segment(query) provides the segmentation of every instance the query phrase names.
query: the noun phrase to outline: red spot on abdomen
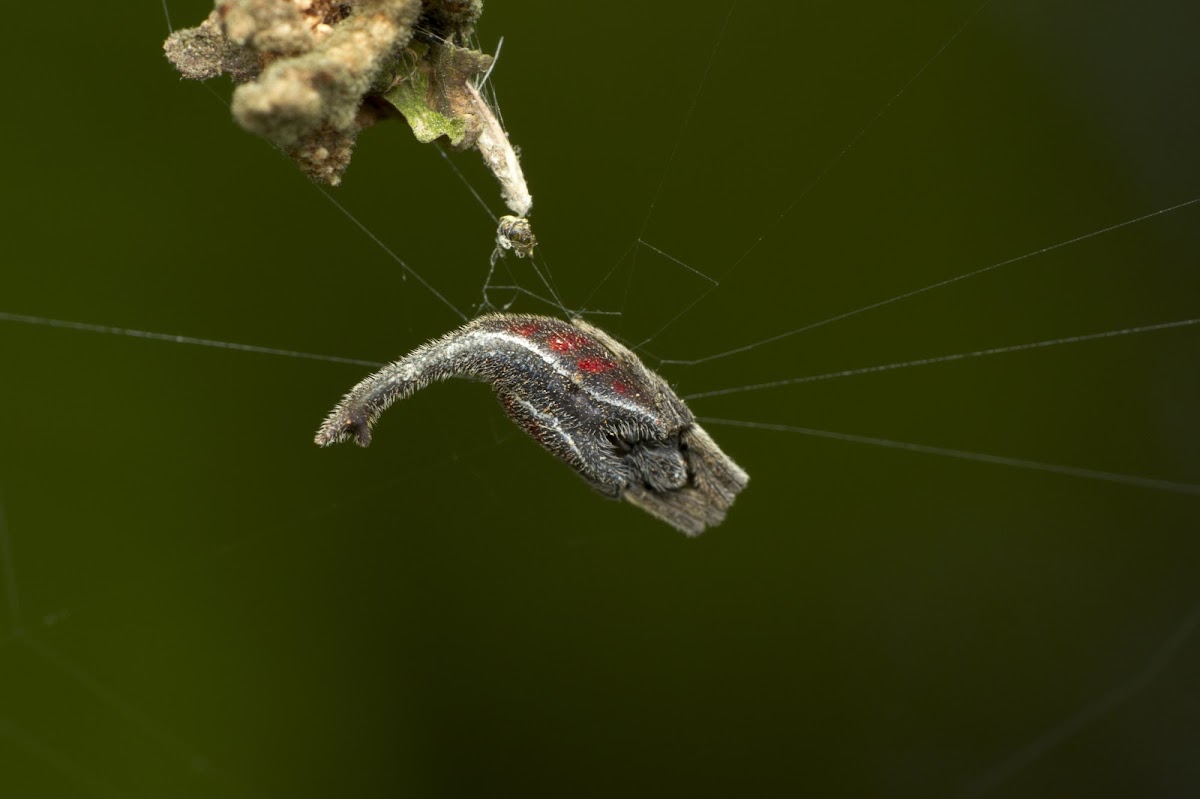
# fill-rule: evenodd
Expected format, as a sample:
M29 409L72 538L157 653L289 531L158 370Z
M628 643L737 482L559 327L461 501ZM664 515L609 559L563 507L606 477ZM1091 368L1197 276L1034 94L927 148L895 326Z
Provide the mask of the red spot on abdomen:
M595 357L589 357L578 360L576 365L580 371L594 374L608 371L614 369L616 364L606 359Z
M519 324L514 324L509 327L510 331L519 335L525 338L530 338L539 332L542 328L536 323L530 322Z
M624 395L627 394L629 389L626 383L620 380L613 380L611 386L614 391L618 394Z
M565 352L574 350L582 347L589 343L587 338L579 334L571 332L556 332L550 336L547 343L551 350L558 352Z

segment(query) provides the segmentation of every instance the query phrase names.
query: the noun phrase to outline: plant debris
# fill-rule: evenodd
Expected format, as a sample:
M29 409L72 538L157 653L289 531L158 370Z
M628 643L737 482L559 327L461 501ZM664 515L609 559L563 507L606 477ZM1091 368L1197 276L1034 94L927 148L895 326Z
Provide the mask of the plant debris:
M460 45L469 42L483 4L478 0L218 0L212 14L197 27L173 32L164 45L167 57L185 78L205 80L227 73L236 85L230 110L240 126L274 143L290 155L311 178L328 185L337 185L348 165L359 131L400 110L423 142L444 135L457 150L474 146L483 123L471 111L468 83L489 68L493 58ZM443 119L439 127L428 120Z

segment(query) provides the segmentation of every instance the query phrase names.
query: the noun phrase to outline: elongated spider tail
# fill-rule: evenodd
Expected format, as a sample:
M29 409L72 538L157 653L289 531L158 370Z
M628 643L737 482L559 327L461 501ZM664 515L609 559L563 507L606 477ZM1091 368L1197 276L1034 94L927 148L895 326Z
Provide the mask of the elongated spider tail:
M351 440L363 447L369 446L371 439L371 429L379 416L396 401L408 396L429 382L428 378L417 378L409 362L411 356L388 365L359 382L346 394L325 419L314 438L315 443L322 447ZM414 354L423 353L426 349L420 348Z

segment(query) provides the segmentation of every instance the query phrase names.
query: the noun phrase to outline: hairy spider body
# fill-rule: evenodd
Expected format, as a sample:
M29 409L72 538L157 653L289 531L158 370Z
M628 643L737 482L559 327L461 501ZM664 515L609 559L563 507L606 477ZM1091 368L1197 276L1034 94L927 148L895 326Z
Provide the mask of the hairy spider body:
M352 439L361 446L369 446L372 428L379 415L393 403L436 381L457 377L490 382L509 417L549 452L561 459L603 495L625 499L692 536L720 522L749 476L720 450L665 381L642 364L635 354L605 333L579 319L569 322L542 316L489 313L423 346L361 381L334 407L314 438L320 447Z

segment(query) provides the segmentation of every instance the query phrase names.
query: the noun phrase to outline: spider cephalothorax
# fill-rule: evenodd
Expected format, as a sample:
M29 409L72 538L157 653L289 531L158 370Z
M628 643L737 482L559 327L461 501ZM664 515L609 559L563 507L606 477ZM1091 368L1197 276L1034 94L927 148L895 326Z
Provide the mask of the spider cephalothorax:
M357 384L329 415L314 438L321 447L351 439L363 447L370 443L372 425L390 405L435 381L458 377L490 382L510 418L551 453L563 460L602 494L625 499L692 536L720 522L749 476L720 450L665 381L642 364L631 351L600 330L578 319L571 322L540 316L492 313L478 318L447 335L422 346Z

